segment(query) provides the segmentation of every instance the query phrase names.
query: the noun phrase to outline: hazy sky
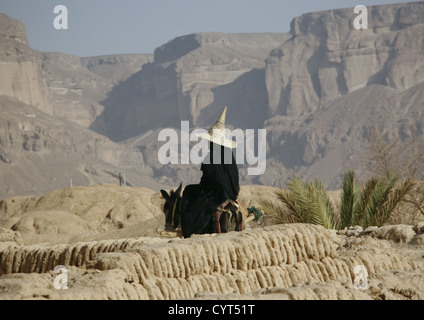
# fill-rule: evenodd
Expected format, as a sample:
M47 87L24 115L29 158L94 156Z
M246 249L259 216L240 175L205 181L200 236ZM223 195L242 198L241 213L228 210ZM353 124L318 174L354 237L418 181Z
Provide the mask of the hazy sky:
M292 1L272 0L0 0L0 12L22 21L25 25L31 47L41 51L52 51L84 56L124 53L153 53L155 48L178 36L198 32L218 32L235 33L258 32L289 32L290 21L295 17L308 12L340 8L354 7L360 4L368 6L382 4L411 2L411 0L373 0L296 0ZM53 12L56 5L65 5L68 10L68 30L56 30L52 24L56 16Z

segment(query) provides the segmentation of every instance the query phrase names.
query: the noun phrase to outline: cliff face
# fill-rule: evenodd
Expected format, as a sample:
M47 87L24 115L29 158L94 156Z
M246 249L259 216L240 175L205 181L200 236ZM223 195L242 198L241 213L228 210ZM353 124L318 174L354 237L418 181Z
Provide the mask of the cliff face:
M229 34L211 33L187 35L172 40L155 50L154 62L144 66L142 70L114 88L103 103L105 110L100 119L107 125L106 133L111 139L120 141L130 138L130 143L145 151L148 166L154 168L155 175L169 181L189 183L195 180L195 173L186 168L159 165L156 156L158 148L157 133L160 128L169 127L179 128L181 120L189 120L191 127L210 128L223 106L228 105L227 122L232 128L267 128L267 171L259 177L247 177L243 166L241 173L243 183L280 184L291 175L296 174L306 179L319 176L331 188L338 188L345 168L349 166L356 168L359 175L367 169L361 163L368 129L382 119L386 122L385 134L405 141L412 136L412 131L421 136L424 117L418 95L424 81L424 2L368 7L368 30L356 30L352 24L356 16L352 8L309 13L293 19L289 34ZM405 134L405 126L410 126L409 133Z
M123 55L92 57L82 58L75 56L59 53L39 53L38 57L41 68L41 74L47 84L49 96L49 100L53 107L53 115L65 118L73 121L85 127L90 127L98 116L103 112L104 108L101 103L107 96L108 92L121 81L125 80L132 74L142 69L142 66L152 60L153 55ZM104 124L97 121L96 128L100 132L104 131Z
M151 170L144 166L143 155L138 151L124 145L117 145L104 136L87 129L104 109L100 102L105 98L113 86L126 79L133 73L141 69L144 64L152 60L153 55L121 55L83 58L59 53L42 53L31 49L28 43L24 24L1 13L0 18L0 182L0 198L16 195L29 194L37 194L69 185L71 179L75 185L118 181L118 172L128 172L128 167L132 168L132 174L128 174L128 184L147 185L155 185L154 181L150 180ZM102 123L97 123L100 132L102 128Z
M178 127L181 120L190 120L192 125L209 125L225 104L232 106L229 110L229 119L238 119L231 125L261 125L265 119L262 110L267 106L267 94L264 81L265 60L270 50L289 38L289 34L238 34L204 33L179 37L156 49L154 62L144 66L142 71L134 75L124 84L115 88L103 103L105 107L104 120L108 125L108 135L114 139L121 140L140 133L148 129L157 128L171 125ZM118 100L122 107L116 108ZM250 94L246 88L251 88Z
M357 30L352 26L356 15L351 8L347 9L310 13L294 19L291 26L292 38L272 51L267 61L266 80L269 98L269 107L271 112L287 115L297 115L314 111L336 98L372 84L379 84L398 89L407 89L424 80L424 2L401 5L376 6L368 8L368 30Z
M178 99L180 119L190 119L194 125L209 125L216 115L216 111L222 109L224 103L231 105L231 109L237 109L237 114L247 113L249 117L243 117L245 121L233 122L234 125L241 124L248 125L255 116L260 114L267 103L266 94L264 87L258 86L254 92L258 99L251 100L245 97L250 97L248 87L257 82L262 82L265 60L271 49L288 38L288 34L202 34L194 36L199 44L199 48L181 57L176 63L176 72L178 76ZM209 111L215 108L215 112ZM229 113L229 118L233 114ZM240 117L231 117L235 119Z
M127 173L127 186L159 187L151 177L152 172L145 165L142 153L135 149L114 143L107 138L68 120L52 116L13 98L0 95L0 199L16 195L36 195L52 190L69 186L71 178L74 186L87 185L99 183L109 183L118 184L118 172Z
M153 60L153 54L133 54L82 58L60 53L44 53L30 49L24 25L19 21L0 13L0 94L6 95L33 106L46 113L71 120L85 127L89 127L98 116L102 113L104 108L99 102L104 100L113 86L126 79L132 74L140 70L144 64ZM104 124L97 124L99 131L104 130Z
M367 170L363 158L369 130L373 125L380 125L384 122L383 134L387 137L398 138L404 143L414 135L421 136L424 121L423 102L421 93L424 82L424 2L368 7L368 30L356 30L353 26L353 21L356 16L351 8L347 9L310 13L294 19L291 26L292 38L273 50L267 60L266 79L270 114L274 115L265 122L270 146L268 156L274 165L259 179L269 182L272 175L285 179L293 173L306 178L320 177L331 188L339 187L343 171L348 167L357 169L358 175Z
M19 21L13 19L4 14L0 14L0 94L11 96L21 101L32 105L48 113L52 113L52 107L47 98L47 87L42 77L39 76L40 70L33 50L29 46L24 25Z
M126 165L137 170L141 167L151 180L170 185L198 183L199 171L195 166L163 165L158 162L158 132L164 128L180 128L180 121L189 119L191 130L195 127L210 128L224 106L228 106L227 125L232 128L251 129L267 128L267 170L262 176L247 176L245 165L240 168L241 182L281 186L293 173L304 179L321 178L328 188L339 188L344 169L351 166L360 176L367 168L361 163L369 127L384 119L384 135L405 142L414 135L422 138L424 125L423 91L424 81L424 2L368 7L368 30L355 30L352 23L356 16L353 8L309 13L293 19L290 34L240 34L200 33L178 37L157 48L153 55L122 55L82 58L59 53L42 53L32 50L28 45L23 24L4 15L0 15L0 72L0 93L43 111L54 118L71 120L75 125L63 141L74 135L78 136L81 126L101 134L86 140L78 139L63 145L73 145L79 157L77 161L92 180L103 160L118 169L122 163L114 158L126 159ZM21 128L30 118L13 122L5 112L0 129L0 165L16 162L19 148L31 156L38 155L55 135L36 139L37 131L29 133ZM120 141L119 147L110 141L100 147L93 160L86 160L92 149L75 145L90 145L103 135L114 141ZM46 150L60 149L60 143ZM10 134L3 128L14 127Z

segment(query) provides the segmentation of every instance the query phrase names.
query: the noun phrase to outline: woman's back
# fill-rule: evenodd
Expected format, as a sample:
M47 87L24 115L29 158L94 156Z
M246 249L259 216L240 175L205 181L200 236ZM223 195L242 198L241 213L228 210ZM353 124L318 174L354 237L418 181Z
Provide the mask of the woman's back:
M222 193L222 202L228 199L235 201L238 196L240 188L239 183L239 174L238 169L232 150L226 147L217 145L211 142L210 145L210 151L201 166L201 170L203 173L200 183L203 190L212 190L218 193ZM218 157L214 157L214 152L219 152Z

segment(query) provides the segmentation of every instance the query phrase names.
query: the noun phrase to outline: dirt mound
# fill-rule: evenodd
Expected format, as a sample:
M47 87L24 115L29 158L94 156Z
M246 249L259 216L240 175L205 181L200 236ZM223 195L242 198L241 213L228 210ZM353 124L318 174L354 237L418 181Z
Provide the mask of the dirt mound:
M26 244L33 244L43 242L53 244L109 238L110 233L116 237L132 237L154 235L154 227L163 224L162 200L159 193L146 188L136 188L104 184L85 187L71 187L54 191L40 197L29 196L6 199L0 202L0 227L8 228L20 232ZM129 235L125 235L125 230L120 236L119 229L132 228ZM138 225L138 231L134 230Z

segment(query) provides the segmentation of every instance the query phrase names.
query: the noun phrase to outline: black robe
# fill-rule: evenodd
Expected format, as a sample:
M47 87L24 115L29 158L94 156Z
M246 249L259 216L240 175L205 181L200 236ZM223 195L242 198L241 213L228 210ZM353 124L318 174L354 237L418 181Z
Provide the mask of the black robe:
M214 221L214 213L219 206L228 199L237 200L240 188L239 183L239 174L237 165L231 149L229 148L210 143L210 151L201 166L202 176L199 184L187 186L184 191L181 206L181 226L184 237L189 237L193 234L197 234L212 233L216 232ZM219 152L217 157L214 152Z

